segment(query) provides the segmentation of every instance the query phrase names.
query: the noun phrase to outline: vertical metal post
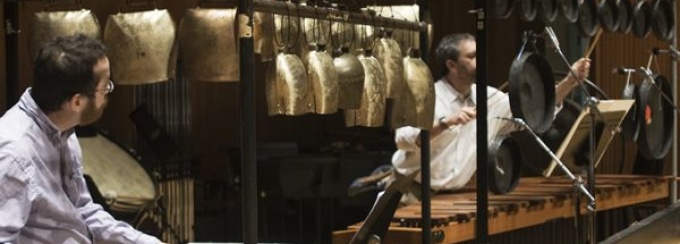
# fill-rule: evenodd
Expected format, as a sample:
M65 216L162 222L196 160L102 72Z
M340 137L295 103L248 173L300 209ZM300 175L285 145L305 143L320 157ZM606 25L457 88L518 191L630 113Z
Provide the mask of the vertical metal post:
M421 204L422 220L422 243L426 244L428 243L432 243L431 226L431 209L430 188L431 184L430 179L431 172L430 171L430 132L422 129L421 134L421 176L422 198ZM425 61L427 61L429 52L428 47L428 36L427 29L421 29L419 34L421 58ZM427 0L418 0L419 18L421 24L425 23L425 18L427 14Z
M488 169L487 165L488 157L488 143L487 112L487 81L488 73L487 24L487 20L485 14L487 7L487 0L475 0L476 18L476 39L477 61L477 79L476 83L477 105L477 206L476 237L477 243L488 243L488 173Z
M256 152L256 144L255 101L254 68L254 59L253 24L253 7L252 0L239 0L237 15L239 46L240 97L241 107L240 115L241 139L242 193L243 213L242 211L243 242L247 244L254 244L258 243L258 218L257 177Z
M678 118L677 113L673 113L675 123L673 125L673 129L672 166L672 175L674 179L677 179L678 173L678 148L677 120ZM678 85L677 87L678 70L677 72L678 63L676 59L671 59L671 76L673 100L673 104L678 104L677 93ZM670 202L671 204L675 204L678 200L677 191L678 184L676 180L671 181ZM674 4L671 6L675 6L673 10L676 30L677 30L677 6L677 1L673 1ZM677 31L676 32L672 39L672 46L677 48Z
M432 243L431 238L431 217L430 180L430 132L426 130L421 130L420 136L421 144L421 210L422 214L421 219L422 225L421 229L422 233L422 243Z

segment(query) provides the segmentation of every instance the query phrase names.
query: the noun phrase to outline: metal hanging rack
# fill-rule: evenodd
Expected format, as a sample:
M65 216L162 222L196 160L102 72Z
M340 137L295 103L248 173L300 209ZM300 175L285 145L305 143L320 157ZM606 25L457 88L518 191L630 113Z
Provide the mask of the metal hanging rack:
M243 190L242 201L243 206L242 219L243 226L242 233L244 243L253 244L258 243L257 186L256 147L256 129L254 67L253 11L285 15L289 14L289 9L295 9L299 17L319 19L319 11L329 14L323 18L333 18L333 21L357 24L364 24L365 18L372 18L374 26L420 31L422 37L427 37L427 27L426 23L420 23L403 20L371 15L368 11L356 12L349 12L331 8L317 7L300 5L289 2L268 0L239 0L237 14L237 23L239 27L238 38L240 50L239 54L240 92L240 102L242 107L240 111L242 183ZM428 163L421 164L429 173L429 150L423 150L423 159L428 159ZM429 240L429 224L423 230L423 240ZM430 217L428 213L423 219L423 223L430 223ZM423 182L423 187L429 188L429 182ZM424 206L429 206L429 198L425 200ZM419 0L419 5L424 6L425 1ZM429 179L429 175L423 174L423 178ZM427 42L427 40L421 40L421 44Z

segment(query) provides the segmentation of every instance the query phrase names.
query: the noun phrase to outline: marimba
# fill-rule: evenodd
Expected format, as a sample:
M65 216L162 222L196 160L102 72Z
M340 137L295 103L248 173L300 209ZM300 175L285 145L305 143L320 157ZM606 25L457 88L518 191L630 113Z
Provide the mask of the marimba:
M574 193L574 188L571 181L567 177L533 178L521 178L520 183L514 191L505 195L489 195L488 231L490 235L507 232L533 226L537 226L553 220L566 219L576 216L575 203L579 202ZM476 214L476 194L473 188L467 188L462 193L441 195L434 195L431 202L432 208L431 212L433 241L437 243L456 243L474 239ZM598 212L637 204L668 197L670 177L631 175L597 175L595 197ZM419 203L397 209L383 243L421 243L421 208ZM349 226L347 230L336 231L333 235L333 243L340 244L348 243L356 231L361 227L361 223ZM586 213L585 205L588 200L581 198L581 214ZM566 224L562 229L569 228L570 224Z

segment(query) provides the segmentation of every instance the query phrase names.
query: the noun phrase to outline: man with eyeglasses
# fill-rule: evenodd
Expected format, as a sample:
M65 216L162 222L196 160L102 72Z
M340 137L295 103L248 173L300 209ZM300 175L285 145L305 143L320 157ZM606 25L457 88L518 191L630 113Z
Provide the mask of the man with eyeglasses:
M99 205L94 203L83 178L82 153L74 131L75 126L93 123L100 118L108 101L108 95L115 88L110 78L110 68L104 45L100 42L82 35L76 35L57 38L43 46L35 59L33 73L33 86L25 91L18 102L0 118L0 243L143 243L155 244L160 242L157 238L142 233L125 223L116 220Z

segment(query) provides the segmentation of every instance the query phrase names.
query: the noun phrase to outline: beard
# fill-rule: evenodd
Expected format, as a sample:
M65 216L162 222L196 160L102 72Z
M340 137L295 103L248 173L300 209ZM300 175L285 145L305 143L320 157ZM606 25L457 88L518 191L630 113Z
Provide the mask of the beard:
M91 124L95 122L100 119L103 113L103 111L107 104L107 102L106 102L99 108L96 107L94 103L96 103L91 99L90 99L84 111L81 117L80 124L82 126Z

